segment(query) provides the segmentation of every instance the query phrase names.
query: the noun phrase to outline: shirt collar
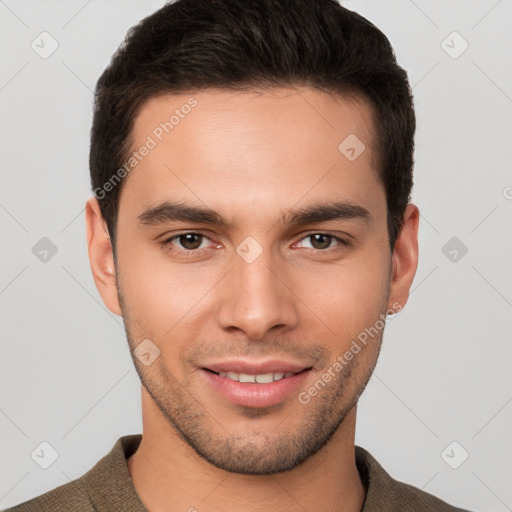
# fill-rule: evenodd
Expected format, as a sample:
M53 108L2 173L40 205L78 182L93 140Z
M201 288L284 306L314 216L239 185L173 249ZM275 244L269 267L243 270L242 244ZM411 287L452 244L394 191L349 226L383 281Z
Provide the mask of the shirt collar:
M126 461L137 449L142 439L142 434L124 436L118 439L111 451L105 456L88 472L84 475L83 480L88 494L95 508L99 512L139 512L148 512L138 495L133 484Z

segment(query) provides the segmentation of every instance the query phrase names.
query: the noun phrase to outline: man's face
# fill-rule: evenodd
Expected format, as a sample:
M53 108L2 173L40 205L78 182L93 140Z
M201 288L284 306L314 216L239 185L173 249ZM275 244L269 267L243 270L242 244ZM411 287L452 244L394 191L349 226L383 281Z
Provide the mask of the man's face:
M348 100L306 88L251 92L212 91L151 99L145 104L135 122L133 151L148 143L148 135L156 144L129 174L120 198L117 232L117 287L131 350L148 338L161 353L149 366L133 356L141 381L171 426L205 459L226 470L243 473L270 473L292 468L319 450L354 406L374 368L381 343L382 329L338 372L332 367L339 356L345 354L359 334L374 325L393 303L390 294L391 257L388 240L385 192L377 177L372 119L368 105L360 100ZM207 218L169 219L164 209L153 215L146 212L167 202L215 211L226 224L205 222ZM294 213L337 203L355 206L337 218L291 221ZM367 147L356 159L362 147L337 148L352 133ZM177 108L181 115L169 133L157 128L168 120ZM312 394L308 391L330 368L333 377ZM182 108L192 96L198 103L192 108ZM241 382L257 373L259 382Z

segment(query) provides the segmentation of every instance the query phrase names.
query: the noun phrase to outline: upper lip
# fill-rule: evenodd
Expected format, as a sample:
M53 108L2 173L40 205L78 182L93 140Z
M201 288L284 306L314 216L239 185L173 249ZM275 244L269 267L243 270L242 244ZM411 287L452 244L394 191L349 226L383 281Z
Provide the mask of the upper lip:
M253 375L280 372L287 372L298 373L312 366L298 362L293 362L274 359L262 361L251 361L236 359L231 360L219 361L213 361L202 365L202 368L210 370L217 373L224 372L232 372Z

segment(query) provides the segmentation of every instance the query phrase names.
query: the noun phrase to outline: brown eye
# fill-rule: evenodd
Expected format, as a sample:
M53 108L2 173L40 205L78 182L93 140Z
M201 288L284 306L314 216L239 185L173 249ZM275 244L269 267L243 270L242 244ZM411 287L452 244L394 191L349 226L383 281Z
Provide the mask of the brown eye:
M333 238L333 236L326 234L320 233L316 233L318 234L309 235L309 237L312 241L312 246L316 249L320 249L318 250L330 248L329 247Z
M301 245L306 249L308 248L318 252L328 253L348 248L350 247L350 243L345 239L335 235L327 233L312 233L302 238L301 243L307 242L310 245Z
M188 250L194 250L199 248L203 239L203 235L196 233L187 233L178 236L177 238L182 247Z
M159 245L167 252L180 257L195 257L199 255L204 251L208 250L208 247L202 243L205 242L211 241L208 236L199 232L188 232L184 233L178 234L159 242Z

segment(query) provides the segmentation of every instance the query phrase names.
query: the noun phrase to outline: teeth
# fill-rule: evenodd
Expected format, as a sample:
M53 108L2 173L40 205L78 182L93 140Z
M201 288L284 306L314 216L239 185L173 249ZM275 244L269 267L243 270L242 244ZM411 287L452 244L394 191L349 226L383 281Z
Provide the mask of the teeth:
M272 383L270 382L281 380L281 379L295 375L293 372L271 372L263 374L252 375L248 374L232 372L219 372L219 376L226 377L232 380L237 381L244 383Z
M257 383L268 383L273 382L274 378L274 374L272 373L268 373L264 374L256 375L255 379Z

